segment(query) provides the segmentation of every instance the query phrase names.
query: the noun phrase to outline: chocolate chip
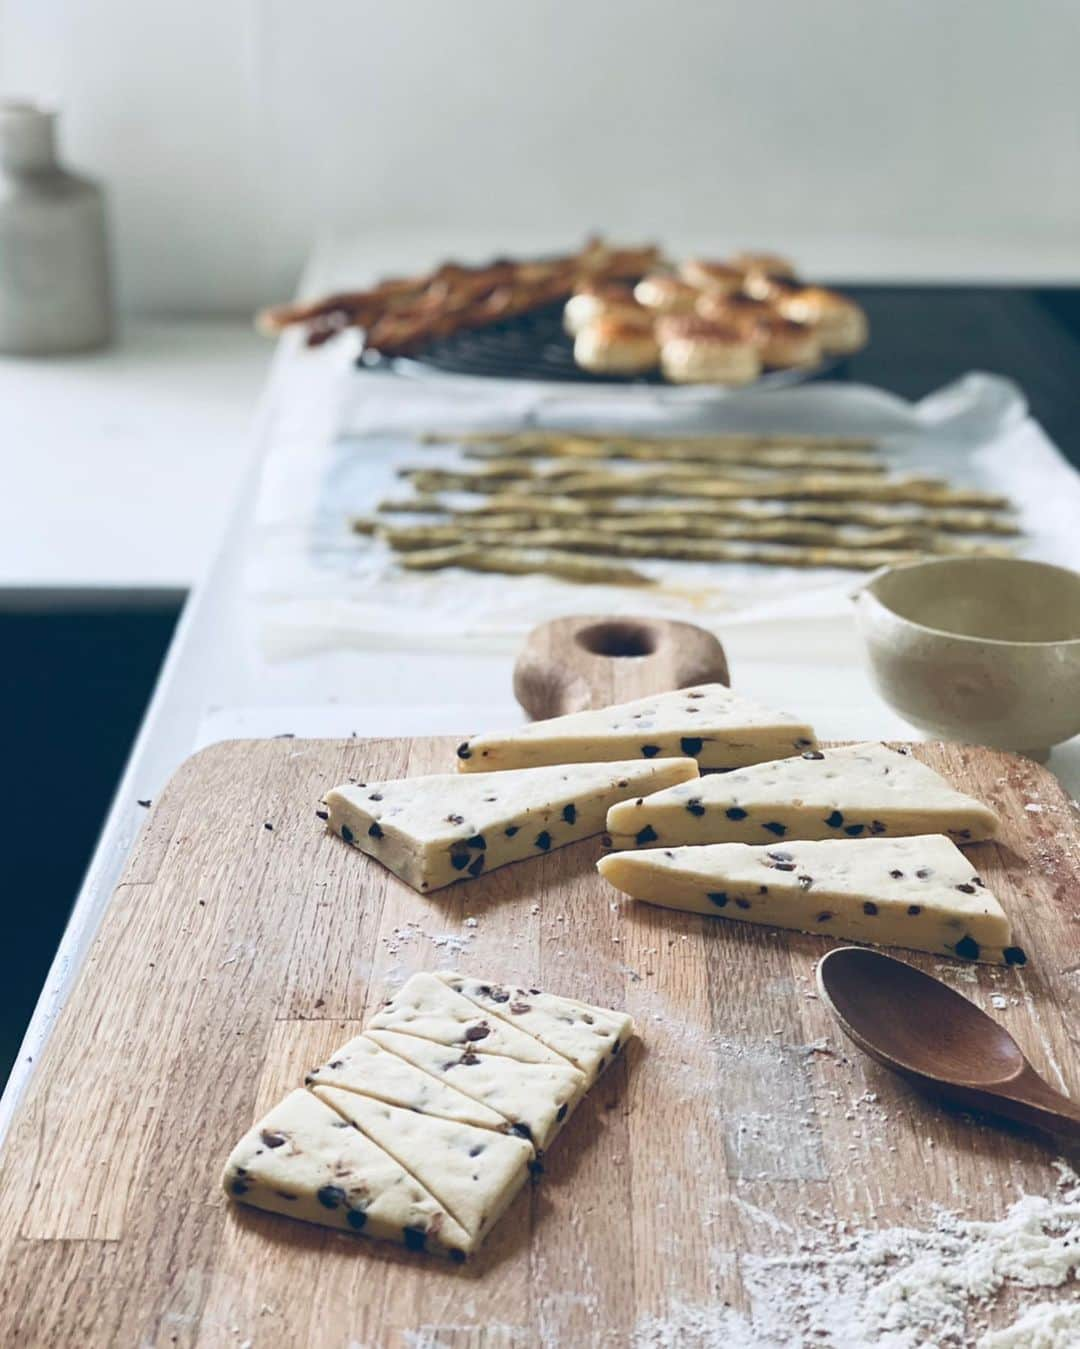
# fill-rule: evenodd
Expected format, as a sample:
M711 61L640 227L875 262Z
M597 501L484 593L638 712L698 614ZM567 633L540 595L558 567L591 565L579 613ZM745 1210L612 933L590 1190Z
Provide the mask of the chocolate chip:
M865 826L861 824L853 824L855 825L846 826L843 832L850 837L856 837L862 833Z
M342 1188L332 1185L327 1185L320 1188L317 1192L316 1198L320 1204L329 1209L335 1209L345 1202L346 1198L345 1192Z
M923 867L917 870L915 873L916 878L921 879L928 879L932 874L932 869Z
M546 851L550 848L552 840L549 831L543 831L535 838L535 846L542 851Z
M472 752L467 741L458 746L456 753L458 757L464 760L470 758Z
M693 815L699 817L705 815L705 808L700 799L701 798L691 798L686 805L686 809Z
M874 916L878 914L878 906L872 902L868 901L863 904L863 912L870 916Z
M528 1013L531 1009L530 1004L520 1001L515 1001L510 1004L508 1009L512 1014L521 1015Z
M559 1108L556 1115L557 1122L561 1122L566 1118L568 1111L568 1103L563 1103Z
M151 799L137 799L137 805L140 807L145 809L151 807Z
M525 1139L531 1141L532 1137L531 1130L527 1124L520 1122L511 1123L510 1133Z
M646 826L635 835L635 840L638 845L642 845L656 840L658 837L657 833L651 825Z
M813 746L813 740L804 737L800 737L795 740L794 744L798 747L803 748Z
M457 814L451 814L446 817L446 822L456 825L464 824L464 817Z
M840 811L835 810L823 821L830 827L836 829L842 827L844 817Z
M411 1251L424 1251L426 1244L426 1233L423 1229L413 1226L405 1226L403 1230L403 1239L405 1247ZM467 754L460 757L468 757Z
M344 1060L340 1059L334 1059L328 1066L333 1070L340 1070L344 1065Z
M889 871L889 874L891 877L896 879L903 878L904 874L902 870L894 869Z
M481 1061L481 1057L470 1050L463 1053L458 1061L458 1065L469 1066L477 1066ZM448 1064L447 1068L454 1066L453 1064Z
M680 741L680 746L683 752L686 756L693 757L700 753L703 747L703 739L695 737L683 737Z
M349 1209L346 1214L346 1220L349 1226L356 1230L361 1230L365 1225L367 1221L367 1214L362 1211L354 1209Z
M298 1200L299 1196L279 1189L275 1189L274 1194L285 1201L294 1202Z
M481 1154L485 1149L487 1145L483 1143L477 1143L470 1148L468 1156L475 1157Z
M772 860L777 861L789 861L793 860L793 855L789 852L776 849L771 849L766 852L766 856Z
M907 914L910 916L918 916L922 911L922 906L915 904L907 906Z
M329 816L328 811L324 810L316 810L315 815L320 819L324 821L328 820Z
M787 833L787 828L784 824L777 822L764 823L762 827L766 830L772 833L778 837L782 837Z
M284 1145L287 1141L286 1136L282 1133L265 1129L260 1134L261 1140L266 1147L273 1149Z
M887 830L887 826L882 822L876 819L871 822L870 830L872 834L879 835L885 833Z
M450 861L453 868L459 871L464 870L469 864L470 860L467 852L463 851L452 851L450 855Z
M628 779L621 779L616 784L618 788L624 788L628 786Z
M562 813L562 819L568 824L572 825L576 822L577 816L576 806L571 803L564 807Z
M373 792L369 794L369 800L379 801L383 800L383 795L378 792Z
M716 906L721 908L726 906L730 900L726 892L709 892L707 895L708 900Z
M831 921L833 914L829 911L822 911L817 916L816 921L820 923Z
M479 876L483 871L485 863L485 855L480 853L471 863L467 869L470 875L475 878Z
M687 699L701 699L706 696L700 691L691 691L686 694Z
M735 902L736 906L741 909L747 910L751 907L751 903L749 900L742 897L736 897Z
M460 1264L465 1262L467 1257L465 1252L458 1248L449 1248L449 1255L452 1262Z
M1012 946L1005 949L1003 953L1006 964L1010 965L1025 965L1027 960L1026 954L1021 947Z
M350 844L354 842L354 834L347 824L342 824L340 832L342 838L345 842Z
M972 876L972 882L973 884L980 887L985 888L985 884L982 879L978 876Z
M655 745L643 745L641 748L641 754L648 759L654 757L660 753L660 747Z
M970 935L966 935L955 947L955 953L964 959L977 960L980 954L980 948L978 944Z
M506 828L504 832L507 837L514 837L519 832L520 826L512 825Z
M806 760L823 760L825 756L821 751L815 750L811 750L803 753L801 757Z
M734 821L738 821L747 818L748 812L744 809L737 807L732 807L725 810L726 817Z
M368 831L368 835L372 838L376 840L383 838L383 832L380 826L376 823L372 823Z
M269 831L273 831L274 825L268 821L263 824L264 829Z
M777 862L773 864L773 869L784 872L793 872L796 868L796 864L792 862Z
M465 840L465 847L472 849L477 849L482 851L486 849L486 840L482 834L477 834Z
M804 874L798 876L797 879L798 883L802 889L807 890L813 886L813 878L808 875Z
M509 991L502 988L496 988L488 991L491 1000L497 1003L504 1003L508 1001L510 996Z
M950 829L947 831L951 836L968 841L971 839L971 831L967 829Z
M230 1185L230 1192L236 1196L240 1196L244 1194L248 1191L249 1187L245 1180L238 1177L233 1179Z
M465 1032L465 1039L470 1042L475 1042L487 1037L490 1033L490 1026L485 1022L481 1022L476 1025L468 1027Z
M958 885L954 888L963 893L970 894L976 893L976 886L969 884L963 883Z

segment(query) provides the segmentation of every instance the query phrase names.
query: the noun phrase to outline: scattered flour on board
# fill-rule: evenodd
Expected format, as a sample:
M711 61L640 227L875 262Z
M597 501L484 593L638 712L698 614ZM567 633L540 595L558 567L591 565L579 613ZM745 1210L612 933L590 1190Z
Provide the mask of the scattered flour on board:
M727 1306L700 1307L674 1301L666 1318L644 1318L634 1330L633 1349L800 1349L807 1344L831 1349L1064 1349L1080 1345L1080 1297L1026 1306L1009 1325L991 1330L989 1320L996 1296L1005 1288L1058 1288L1075 1279L1080 1262L1080 1177L1060 1160L1058 1193L1052 1196L1022 1195L998 1221L971 1220L941 1209L930 1228L858 1229L844 1233L801 1229L795 1253L766 1257L743 1255L738 1262L751 1309L746 1316Z

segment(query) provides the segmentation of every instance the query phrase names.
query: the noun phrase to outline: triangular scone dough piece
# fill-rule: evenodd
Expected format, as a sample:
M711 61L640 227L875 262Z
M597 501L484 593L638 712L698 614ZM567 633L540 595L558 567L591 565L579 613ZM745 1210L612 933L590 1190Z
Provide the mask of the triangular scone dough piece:
M503 1055L523 1062L563 1064L565 1058L529 1034L484 1011L434 975L422 972L412 975L399 992L371 1018L367 1030L389 1030L417 1036L460 1051L467 1049L483 1054Z
M475 736L458 747L458 768L464 772L524 768L547 764L681 757L694 757L701 768L727 769L793 755L815 746L814 730L796 717L767 709L734 693L721 684L708 684L532 723L512 732Z
M368 1095L400 1107L472 1125L496 1130L505 1128L506 1121L500 1114L480 1103L480 1099L454 1089L448 1080L439 1080L416 1066L404 1056L387 1051L391 1046L383 1046L376 1036L360 1035L332 1054L326 1064L313 1070L306 1079L307 1085L331 1086ZM446 1049L436 1050L445 1057Z
M496 984L453 973L439 972L436 977L465 998L524 1031L571 1062L584 1074L590 1087L604 1068L619 1054L635 1030L631 1016L543 992L538 989Z
M615 848L641 846L655 847L728 842L763 844L782 839L858 838L939 833L963 844L994 837L999 822L991 808L955 790L933 770L910 755L874 742L824 750L810 750L797 757L762 764L676 786L649 796L619 803L609 811L607 825Z
M621 799L642 796L697 776L697 764L690 758L656 762L586 763L462 777L450 774L337 787L327 794L328 829L378 860L415 889L426 892L487 872L508 863L534 857L604 831L608 809Z
M531 1141L537 1149L546 1149L587 1088L584 1074L569 1064L533 1064L491 1054L477 1054L467 1049L461 1052L414 1036L375 1030L369 1033L380 1046L434 1077L475 1098L478 1110L489 1106L488 1113L498 1112L499 1126Z
M733 843L610 854L599 861L599 870L616 888L638 899L668 907L882 945L893 945L990 963L1023 964L1026 956L1013 942L1009 921L996 898L987 889L971 863L944 835L926 835L907 838L778 842L774 848Z
M503 1212L527 1178L535 1156L534 1148L523 1138L443 1120L394 1107L371 1098L333 1088L316 1087L314 1093L387 1152L437 1198L478 1244Z
M298 1089L285 1098L242 1138L229 1158L222 1180L227 1194L240 1202L296 1218L461 1259L478 1243L408 1170L330 1106L307 1091Z

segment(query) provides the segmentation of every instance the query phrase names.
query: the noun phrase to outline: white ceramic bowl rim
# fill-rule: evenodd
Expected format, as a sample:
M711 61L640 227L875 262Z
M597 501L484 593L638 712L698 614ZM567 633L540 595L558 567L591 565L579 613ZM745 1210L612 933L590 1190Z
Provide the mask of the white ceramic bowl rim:
M874 588L878 581L896 573L948 565L976 563L985 559L973 558L941 557L883 567L874 573L855 593L856 600L864 594L870 596L882 608L903 622L921 631L963 642L1006 648L1041 649L1080 646L1080 637L1039 640L1021 640L985 637L930 626L901 613L879 595ZM1032 567L1055 572L1080 584L1080 574L1066 568L1032 559L1000 558L992 560L1023 568Z

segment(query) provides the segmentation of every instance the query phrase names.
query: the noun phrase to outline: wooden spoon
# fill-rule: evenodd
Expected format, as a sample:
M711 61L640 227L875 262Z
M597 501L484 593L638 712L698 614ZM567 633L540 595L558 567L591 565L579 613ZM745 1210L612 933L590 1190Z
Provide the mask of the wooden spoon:
M705 683L731 683L723 647L715 635L691 623L647 617L566 617L543 623L530 633L518 657L514 672L514 691L521 706L534 719L543 719Z
M817 986L823 1000L836 1017L844 1033L864 1052L924 1090L968 1107L1002 1115L1054 1133L1080 1139L1080 1107L1046 1083L1032 1067L1011 1035L978 1007L944 983L899 960L866 948L846 947L830 951L817 966Z

